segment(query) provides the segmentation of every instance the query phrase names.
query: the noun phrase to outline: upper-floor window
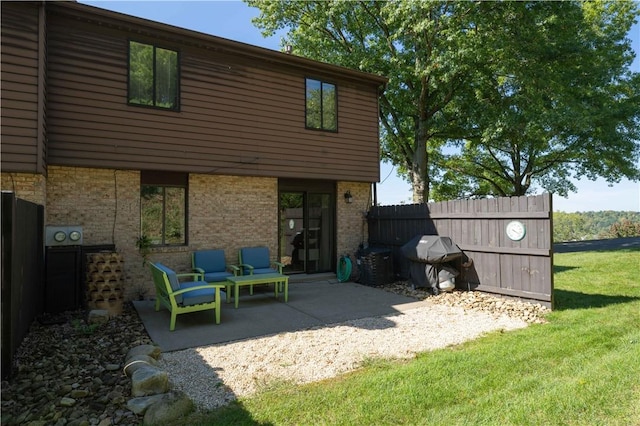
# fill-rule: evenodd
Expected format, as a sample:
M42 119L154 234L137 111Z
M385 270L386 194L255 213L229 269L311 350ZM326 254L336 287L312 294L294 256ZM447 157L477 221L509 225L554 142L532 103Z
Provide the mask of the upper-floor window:
M187 173L141 171L141 197L140 201L141 223L141 235L150 239L152 245L187 245L187 203L188 177Z
M331 131L337 131L337 96L335 84L325 82L308 78L306 80L306 127L312 129L317 129Z
M178 52L139 42L129 41L129 80L128 103L133 104L151 106L175 110L179 108L178 95L179 85Z

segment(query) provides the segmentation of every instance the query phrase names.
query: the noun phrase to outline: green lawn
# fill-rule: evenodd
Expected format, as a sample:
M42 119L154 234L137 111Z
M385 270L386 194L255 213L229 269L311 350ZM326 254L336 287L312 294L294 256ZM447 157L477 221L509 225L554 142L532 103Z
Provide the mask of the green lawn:
M303 386L281 385L216 411L195 415L180 423L222 425L582 425L640 425L640 250L618 250L601 252L555 254L555 311L548 316L549 324L533 325L518 331L491 334L460 346L422 354L412 361L372 361L358 371L334 379Z

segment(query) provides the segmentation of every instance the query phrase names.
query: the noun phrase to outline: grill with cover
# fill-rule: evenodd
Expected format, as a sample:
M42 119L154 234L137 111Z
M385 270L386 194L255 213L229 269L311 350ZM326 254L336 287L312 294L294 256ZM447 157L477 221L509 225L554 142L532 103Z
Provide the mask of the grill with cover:
M401 251L406 258L410 261L409 278L413 288L428 287L433 294L437 294L442 290L453 290L453 279L460 273L453 267L452 262L462 257L463 253L457 245L453 243L449 237L444 237L436 235L417 235L401 247Z

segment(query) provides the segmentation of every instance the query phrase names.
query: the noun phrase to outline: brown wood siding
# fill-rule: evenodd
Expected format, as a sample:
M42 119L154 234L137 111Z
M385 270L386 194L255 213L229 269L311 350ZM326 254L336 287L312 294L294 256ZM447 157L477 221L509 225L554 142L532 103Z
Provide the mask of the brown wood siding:
M44 173L44 115L42 101L44 87L41 67L44 67L43 41L42 36L44 23L39 20L39 9L36 3L1 2L1 35L1 118L2 123L1 138L1 169L6 172Z
M338 92L338 133L305 130L305 78L309 73L298 67L244 57L241 52L233 53L217 49L214 41L206 48L189 40L165 41L160 46L178 50L181 56L180 112L168 111L127 105L127 50L129 38L143 42L153 41L121 29L81 22L61 13L52 13L48 21L48 111L49 163L58 165L189 172L374 182L379 180L378 109L377 99L379 82L340 77L332 74L323 75L320 64L312 76L336 83Z

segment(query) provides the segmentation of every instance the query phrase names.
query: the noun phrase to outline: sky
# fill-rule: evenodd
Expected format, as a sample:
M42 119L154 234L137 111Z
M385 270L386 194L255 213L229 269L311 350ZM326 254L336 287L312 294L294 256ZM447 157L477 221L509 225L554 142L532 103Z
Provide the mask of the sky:
M251 23L251 19L259 14L258 9L250 7L241 1L159 1L155 0L139 1L96 1L80 0L79 2L97 7L212 35L274 50L280 50L280 39L285 34L281 33L265 39L256 27ZM640 182L632 182L626 179L610 186L602 179L595 181L584 180L574 182L578 189L577 193L572 193L566 198L553 195L553 211L576 212L611 210L640 212ZM382 162L380 176L381 182L377 184L378 203L382 205L410 204L412 196L410 183L397 176L395 166ZM640 73L640 23L636 23L629 34L636 57L631 69Z

